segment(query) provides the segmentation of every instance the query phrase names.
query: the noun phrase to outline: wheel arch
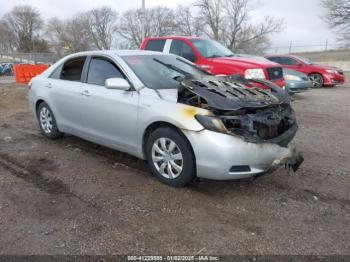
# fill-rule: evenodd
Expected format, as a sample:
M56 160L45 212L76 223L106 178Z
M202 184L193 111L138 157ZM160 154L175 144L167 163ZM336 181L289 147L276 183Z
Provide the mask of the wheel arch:
M323 73L317 72L311 72L307 74L309 75L308 76L312 75L313 74L317 74L322 76L322 78L324 78Z
M44 102L45 103L46 103L44 99L38 99L35 103L35 111L37 115L38 113L38 109L40 104Z
M142 137L142 153L145 160L146 158L146 144L149 137L151 133L158 129L162 127L168 127L173 129L177 131L187 142L191 150L194 160L195 172L197 172L196 163L196 156L193 149L192 145L189 140L181 129L176 126L175 125L168 122L162 121L158 121L150 124L145 130Z

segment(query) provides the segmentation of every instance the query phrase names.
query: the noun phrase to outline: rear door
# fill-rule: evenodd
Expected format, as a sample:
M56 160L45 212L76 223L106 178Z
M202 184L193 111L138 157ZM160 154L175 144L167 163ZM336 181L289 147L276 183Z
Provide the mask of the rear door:
M198 59L195 53L191 47L185 42L181 40L179 40L173 39L170 45L169 53L177 55L183 57L188 60L194 63L195 63L199 60Z
M90 139L104 145L111 146L131 153L136 150L137 146L136 139L138 108L138 93L132 89L128 91L105 88L105 80L111 78L123 78L131 83L118 65L110 58L102 56L94 56L88 59L90 60L85 81L83 85L84 100L83 105L84 116L83 116L86 127L84 131Z
M54 71L48 79L45 88L48 88L49 92L49 105L55 114L58 125L63 131L76 133L74 132L82 129L84 125L82 117L82 79L84 66L87 60L87 56L83 56L77 57L68 60Z

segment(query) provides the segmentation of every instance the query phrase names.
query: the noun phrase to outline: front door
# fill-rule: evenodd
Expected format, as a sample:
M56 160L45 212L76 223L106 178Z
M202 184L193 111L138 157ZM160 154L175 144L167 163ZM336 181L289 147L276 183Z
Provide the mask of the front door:
M137 147L136 131L137 127L138 107L138 102L139 96L137 92L133 90L128 91L113 89L107 89L105 86L105 80L111 78L126 78L117 65L110 59L103 57L92 57L88 69L86 83L82 83L84 96L83 102L84 108L84 113L85 133L93 140L101 144L114 147L129 152L135 151Z

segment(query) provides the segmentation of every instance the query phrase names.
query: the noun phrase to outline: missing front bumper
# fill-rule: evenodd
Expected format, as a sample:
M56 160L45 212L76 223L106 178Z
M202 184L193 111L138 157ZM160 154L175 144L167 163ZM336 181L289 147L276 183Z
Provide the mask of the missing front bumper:
M303 154L294 147L290 149L290 153L288 155L284 156L280 159L274 161L271 168L277 168L284 165L285 168L289 170L287 171L293 170L291 171L296 172L302 164L304 161L304 159Z

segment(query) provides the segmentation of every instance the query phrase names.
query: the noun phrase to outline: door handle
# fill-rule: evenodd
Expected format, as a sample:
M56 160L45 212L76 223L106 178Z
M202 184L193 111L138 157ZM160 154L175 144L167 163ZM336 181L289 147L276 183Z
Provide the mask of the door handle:
M91 96L90 92L88 90L84 90L81 94L84 96L88 97Z
M47 83L45 86L45 87L50 88L52 88L52 84L51 83Z

